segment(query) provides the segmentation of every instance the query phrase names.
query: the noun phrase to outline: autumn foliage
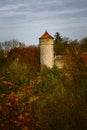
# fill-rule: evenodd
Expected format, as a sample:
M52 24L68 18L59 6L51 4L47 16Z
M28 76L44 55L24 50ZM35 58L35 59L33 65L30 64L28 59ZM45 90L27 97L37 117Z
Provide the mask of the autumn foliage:
M87 68L86 64L87 56L87 42L86 38L78 42L77 40L69 42L67 39L56 37L55 46L55 50L56 54L60 54L64 55L64 67L60 70L56 65L51 69L45 66L42 71L40 71L39 52L39 47L35 46L30 46L28 47L23 45L19 46L12 46L10 50L9 49L8 43L4 50L0 50L0 130L86 130L87 128ZM57 51L61 49L61 52Z
M39 48L35 46L31 46L27 47L24 47L20 48L22 47L12 49L8 54L8 58L10 58L10 60L14 60L12 59L16 60L15 59L21 62L24 62L29 65L30 68L36 70L34 69L38 70L40 68L39 57Z
M7 81L3 81L5 80L2 78L0 78L0 82L2 82L3 86L4 87L8 87L8 92L5 92L4 90L4 92L0 94L0 129L3 130L23 130L21 129L25 130L25 128L28 129L32 130L36 130L39 126L39 122L38 124L37 120L34 115L34 110L33 105L32 105L26 100L22 100L22 98L20 98L13 90L12 92L12 88L15 86L13 84Z

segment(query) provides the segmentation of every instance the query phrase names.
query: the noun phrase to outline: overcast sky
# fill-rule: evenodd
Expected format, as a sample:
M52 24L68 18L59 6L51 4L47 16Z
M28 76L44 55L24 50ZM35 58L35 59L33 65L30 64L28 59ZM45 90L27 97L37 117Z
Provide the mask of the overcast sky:
M0 0L0 41L10 40L15 39L20 40L18 41L23 42L27 45L34 44L38 45L38 38L44 33L45 29L53 36L54 36L56 32L58 32L64 37L68 37L73 40L76 39L80 39L87 36L87 0Z

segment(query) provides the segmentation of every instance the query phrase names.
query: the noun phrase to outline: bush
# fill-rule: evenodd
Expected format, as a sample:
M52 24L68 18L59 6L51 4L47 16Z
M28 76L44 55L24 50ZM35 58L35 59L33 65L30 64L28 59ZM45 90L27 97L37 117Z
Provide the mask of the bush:
M24 63L21 63L15 60L15 61L12 62L6 66L7 67L3 69L3 74L1 75L5 76L6 80L11 82L16 85L21 86L26 86L30 84L30 70L28 65Z
M80 98L76 98L76 96L72 90L73 89L67 88L63 85L63 83L61 79L61 75L58 69L58 68L55 67L51 69L47 68L44 68L43 72L42 70L42 76L40 89L42 93L41 92L41 97L39 101L35 103L36 113L37 118L38 118L41 129L42 130L52 130L56 129L63 130L82 130L82 129L86 130L87 126L86 122L86 112L85 107L86 109L86 104L84 102L80 101ZM83 116L84 111L85 113Z
M50 91L51 90L52 92L52 88L53 90L56 86L60 86L61 82L60 75L60 73L57 67L55 65L52 69L45 67L43 69L40 75L40 79L41 79L38 85L39 87L39 91L43 93L44 92Z
M34 115L34 109L33 104L30 104L29 101L25 100L22 100L18 94L17 96L17 92L19 91L18 89L16 93L14 90L15 86L14 86L9 82L5 81L2 79L0 79L1 82L2 80L2 86L3 84L2 89L4 86L4 91L1 90L1 85L0 88L1 91L0 96L0 129L3 130L25 130L25 128L28 129L32 130L36 130L39 126L37 122L37 120L35 116ZM12 88L13 86L13 90Z

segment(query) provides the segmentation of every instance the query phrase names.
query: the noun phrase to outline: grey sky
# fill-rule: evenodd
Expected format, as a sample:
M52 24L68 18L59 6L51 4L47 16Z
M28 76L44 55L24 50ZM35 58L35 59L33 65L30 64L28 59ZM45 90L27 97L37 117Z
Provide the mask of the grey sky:
M28 45L33 44L38 44L38 39L44 32L46 28L50 34L54 36L56 32L58 32L64 37L68 37L73 40L76 39L80 39L87 36L87 0L0 0L0 41L10 40L12 39L16 39Z

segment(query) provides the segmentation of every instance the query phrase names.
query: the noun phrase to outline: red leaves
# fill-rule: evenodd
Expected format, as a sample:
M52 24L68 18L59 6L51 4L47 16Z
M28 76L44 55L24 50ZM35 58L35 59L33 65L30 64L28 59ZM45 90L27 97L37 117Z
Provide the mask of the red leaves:
M35 130L37 127L37 121L34 116L34 110L32 104L28 103L30 102L25 99L24 101L19 95L18 97L18 93L20 94L21 92L25 94L27 93L29 99L29 94L33 93L33 91L32 87L28 86L20 87L19 85L19 89L16 90L18 91L14 91L17 86L15 86L10 82L6 81L4 78L0 78L1 84L2 82L2 87L4 87L4 91L5 89L7 90L5 93L5 91L1 93L0 96L0 130L10 130L23 128L23 130L25 125L26 127L27 128L31 130ZM15 89L10 89L10 87L14 88ZM9 89L6 89L7 88Z
M12 83L7 81L3 81L4 84L7 85L14 85Z
M35 118L34 118L32 105L25 101L26 102L22 102L21 99L20 100L14 92L11 92L11 93L7 95L5 94L1 94L0 97L0 129L3 130L5 129L3 128L5 124L6 130L13 129L15 128L16 129L24 127L25 124L27 128L35 130L37 126L36 127L36 122L37 122ZM3 98L5 99L3 103Z
M33 46L28 46L30 47L19 48L15 48L8 53L8 58L13 59L11 60L16 59L17 61L24 62L30 65L31 68L38 68L39 66L39 49L37 47Z
M83 60L86 66L87 66L87 52L83 52L81 55L81 57Z
M0 97L0 129L3 130L4 130L4 124L6 129L6 130L13 129L15 129L12 127L16 127L14 128L17 129L20 127L23 127L25 123L27 126L28 124L28 123L33 125L30 126L34 127L35 121L33 117L33 112L32 107L29 103L25 101L26 102L22 102L16 94L16 93L12 91L8 94L1 94Z
M19 99L13 92L8 95L8 98L10 101L14 100L12 101L18 102L19 100Z

